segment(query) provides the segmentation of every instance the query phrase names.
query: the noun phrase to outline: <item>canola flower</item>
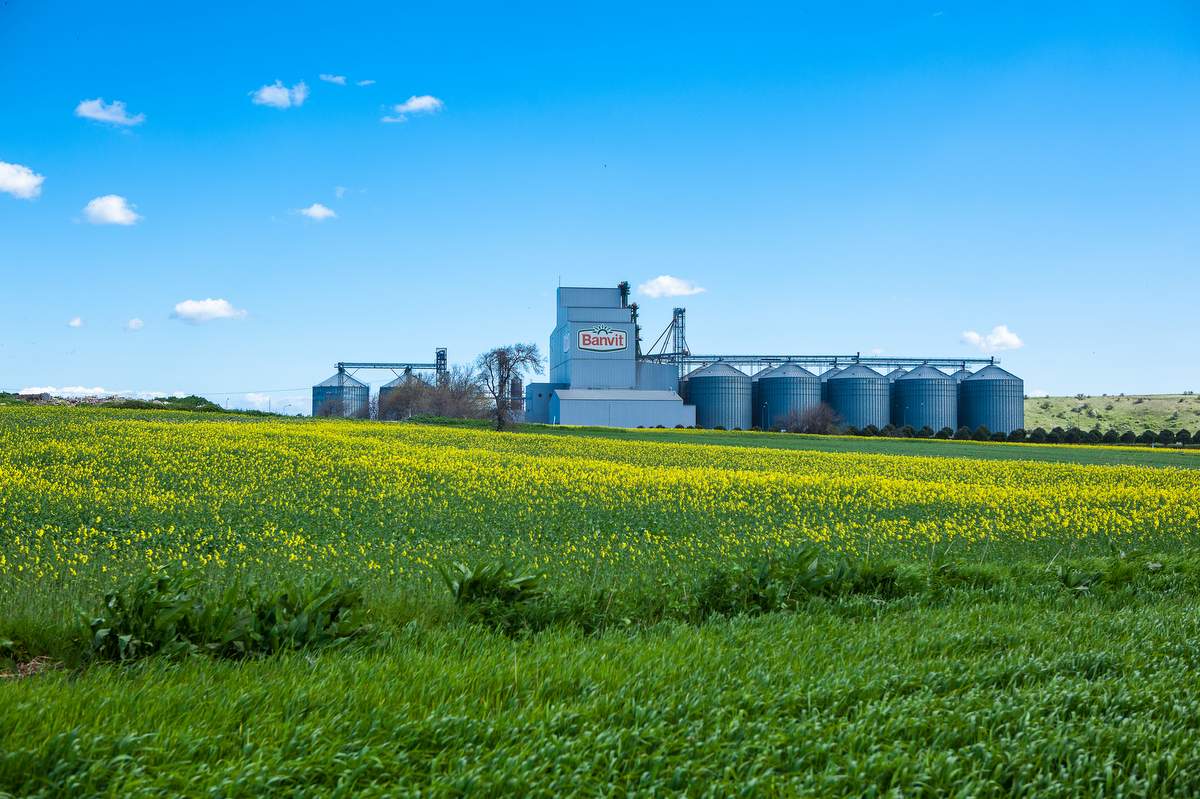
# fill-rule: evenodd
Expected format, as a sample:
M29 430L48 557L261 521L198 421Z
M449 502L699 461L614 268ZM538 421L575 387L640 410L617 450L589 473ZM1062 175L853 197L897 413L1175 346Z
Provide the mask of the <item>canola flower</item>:
M925 556L950 551L986 557L1105 551L1109 543L1168 551L1190 545L1200 529L1200 470L771 450L762 448L624 441L411 425L374 425L342 421L187 417L102 410L0 407L0 584L18 593L53 582L80 589L115 581L148 566L177 565L233 574L277 575L315 571L422 588L434 585L437 564L459 559L503 558L546 573L586 581L659 580L812 542L859 556Z

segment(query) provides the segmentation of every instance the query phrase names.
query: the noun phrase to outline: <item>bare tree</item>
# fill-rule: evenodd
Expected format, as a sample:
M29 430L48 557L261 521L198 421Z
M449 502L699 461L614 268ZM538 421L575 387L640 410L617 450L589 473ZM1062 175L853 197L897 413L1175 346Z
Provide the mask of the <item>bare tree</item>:
M384 420L403 420L422 415L427 415L448 418L483 418L490 415L487 399L474 372L461 366L456 366L436 381L413 374L380 394L378 418Z
M510 408L509 391L513 377L520 377L529 372L539 372L543 367L543 360L536 344L528 343L519 343L494 349L480 355L476 363L480 386L495 403L495 421L497 430L503 430L509 420Z
M429 394L427 404L420 412L448 418L484 418L489 415L489 411L487 398L481 388L481 383L476 373L467 367L455 366L437 383Z
M839 432L841 420L837 413L827 404L822 403L801 411L794 410L776 419L772 427L796 433L823 434L833 434Z
M402 420L418 414L425 413L429 400L428 395L435 389L428 380L414 374L409 374L396 385L391 385L380 393L378 418L382 420Z

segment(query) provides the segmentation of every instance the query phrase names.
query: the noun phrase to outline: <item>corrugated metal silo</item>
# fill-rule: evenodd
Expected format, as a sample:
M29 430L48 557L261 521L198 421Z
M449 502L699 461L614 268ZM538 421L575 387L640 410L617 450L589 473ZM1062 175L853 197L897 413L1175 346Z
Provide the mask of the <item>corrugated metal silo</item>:
M1022 380L996 365L989 365L962 381L959 390L959 422L973 430L983 425L991 432L1009 433L1016 429L1024 427L1024 384Z
M934 367L922 365L901 377L893 384L893 424L899 427L908 425L918 430L928 426L935 432L947 427L957 430L958 422L958 392L955 380Z
M821 382L819 378L807 370L793 363L786 363L759 378L756 414L763 429L775 428L791 414L803 412L821 403Z
M903 425L898 420L899 416L898 411L898 396L896 388L896 380L906 374L908 370L898 367L886 375L889 381L889 403L890 423L898 427Z
M972 373L964 367L948 375L950 378L954 380L956 384L960 384L964 380L972 375Z
M763 377L772 372L777 367L765 367L751 377L751 398L752 420L753 425L763 428L766 427L765 421L762 417L761 408L761 400L760 387L758 381Z
M843 367L834 366L821 374L819 378L821 382L821 401L829 404L829 395L828 380L842 371Z
M339 416L359 418L367 418L369 414L369 387L343 371L339 370L336 374L314 386L312 390L312 415L317 416Z
M398 407L400 400L396 392L403 386L412 381L417 379L410 371L405 373L386 383L380 387L378 409L380 418L392 420L406 417L409 409Z
M881 428L888 424L890 417L890 401L889 382L886 377L861 364L854 364L844 369L829 379L827 385L829 403L842 420L843 424L861 429L871 425Z
M696 407L696 424L707 428L722 427L726 429L749 429L751 425L751 380L749 376L734 367L719 362L694 371L687 376L688 402Z

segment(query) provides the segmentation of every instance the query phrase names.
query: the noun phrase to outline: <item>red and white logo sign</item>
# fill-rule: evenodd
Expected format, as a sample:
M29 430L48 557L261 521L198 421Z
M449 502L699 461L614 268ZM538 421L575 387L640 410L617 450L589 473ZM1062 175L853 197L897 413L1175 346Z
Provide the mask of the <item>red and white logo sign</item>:
M590 329L578 331L578 347L582 350L605 352L624 350L627 346L627 337L625 331L612 329L605 326L597 326Z

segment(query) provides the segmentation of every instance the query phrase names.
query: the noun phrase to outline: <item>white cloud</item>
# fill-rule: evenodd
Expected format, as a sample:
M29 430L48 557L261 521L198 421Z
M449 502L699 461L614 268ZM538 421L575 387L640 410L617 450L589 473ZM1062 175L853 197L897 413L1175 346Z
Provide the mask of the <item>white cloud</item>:
M990 353L1021 348L1025 343L1005 325L1001 324L994 327L989 334L981 334L973 330L964 331L961 338L962 342L975 347L986 353Z
M86 387L77 385L60 387L50 386L36 386L21 388L18 393L24 395L48 394L56 396L100 396L114 394L103 387Z
M320 80L331 83L344 86L347 80L345 76L322 73L319 76Z
M1049 395L1048 391L1044 389L1037 388L1030 391L1029 394L1030 397L1039 398L1048 397Z
M70 385L66 386L31 386L20 389L18 393L25 395L47 394L59 397L120 397L144 399L154 399L168 395L162 391L125 389L121 390L110 390L100 386L89 387L80 385ZM185 392L177 391L169 395L176 397L186 396Z
M437 113L443 109L444 105L443 101L431 95L423 95L421 96L412 96L403 103L392 106L393 115L384 116L381 121L388 123L405 122L408 115Z
M75 109L75 116L119 126L135 126L145 122L145 113L140 113L131 116L127 113L125 103L115 100L111 103L106 105L101 97L95 99L81 101Z
M268 394L255 392L250 392L245 395L245 401L257 408L268 406L270 402L270 397Z
M190 323L199 323L222 319L244 318L247 314L247 310L235 308L228 300L210 298L202 300L185 300L176 304L172 316Z
M67 323L69 327L74 328L79 328L83 327L84 323L81 317L76 316L71 319Z
M298 213L316 221L321 221L332 218L336 218L337 214L331 209L320 203L314 203L310 206L296 211Z
M141 331L144 327L144 321L139 318L132 318L125 324L125 329L129 331Z
M302 80L289 89L279 79L272 84L263 86L251 93L253 103L280 109L284 109L301 106L307 98L309 91L307 84Z
M342 186L336 186L334 189L335 196L339 199L343 198L347 191L346 187Z
M705 289L688 280L668 275L660 275L649 281L638 285L638 293L651 298L663 298L695 295L704 292Z
M34 172L28 167L18 164L0 161L0 192L8 193L19 199L32 199L39 196L44 177Z
M364 87L376 84L376 80L372 79L364 79L356 82L356 85L360 87Z
M134 207L125 198L118 195L106 195L92 199L84 209L85 216L91 224L111 224L127 226L132 225L143 218L133 210Z

